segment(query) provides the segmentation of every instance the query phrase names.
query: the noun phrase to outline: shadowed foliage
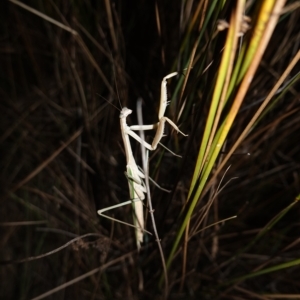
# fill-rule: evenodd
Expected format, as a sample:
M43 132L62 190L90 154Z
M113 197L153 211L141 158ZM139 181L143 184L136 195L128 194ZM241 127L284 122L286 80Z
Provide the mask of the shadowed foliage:
M298 1L219 1L215 0L185 1L26 1L6 0L1 3L0 33L1 97L0 140L1 144L0 177L1 188L0 255L0 299L290 299L300 297L299 272L299 227L300 163L299 48L300 10ZM146 233L141 251L137 251L134 231L131 227L100 217L96 210L129 200L125 155L120 130L119 109L125 106L133 110L128 120L129 125L137 124L136 103L140 96L143 100L143 120L145 124L157 123L161 79L175 70L180 74L168 80L169 105L165 113L188 137L178 134L167 124L162 143L182 158L176 157L160 146L149 154L149 176L172 193L166 193L150 183L151 197L157 229L166 263L167 278L164 274L161 254L154 236ZM132 207L127 205L108 212L117 219L132 224ZM132 145L137 163L142 166L140 145L132 139ZM153 232L148 206L145 200L146 230ZM154 131L145 131L147 142L152 143Z

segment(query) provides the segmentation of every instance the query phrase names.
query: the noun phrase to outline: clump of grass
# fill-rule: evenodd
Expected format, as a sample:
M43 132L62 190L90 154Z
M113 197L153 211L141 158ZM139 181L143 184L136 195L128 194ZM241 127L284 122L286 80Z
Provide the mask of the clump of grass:
M237 2L215 1L179 1L172 3L172 9L165 3L144 3L131 7L107 1L91 3L57 1L49 2L31 1L28 7L12 0L7 4L9 19L3 19L2 59L3 69L1 135L3 150L1 165L2 200L1 221L2 236L1 241L1 291L5 299L43 299L55 293L60 297L107 299L136 298L228 298L274 299L300 293L298 283L294 280L299 272L298 244L299 184L299 144L296 137L299 130L298 47L299 33L297 1L284 6L284 1ZM135 109L136 99L141 96L148 112L143 121L148 124L156 121L161 77L177 70L183 74L168 84L171 104L167 114L190 137L184 138L170 131L163 144L184 157L178 159L160 148L150 156L150 175L161 185L173 191L169 196L150 185L156 223L168 269L168 285L162 275L162 262L155 239L147 235L141 253L136 252L133 229L98 217L96 210L128 199L127 181L123 174L126 162L121 145L118 112L97 94L118 106L114 75L122 105ZM131 223L131 207L123 207L113 212L115 217ZM150 220L146 229L152 230ZM135 148L137 160L140 152ZM133 115L132 123L137 124Z

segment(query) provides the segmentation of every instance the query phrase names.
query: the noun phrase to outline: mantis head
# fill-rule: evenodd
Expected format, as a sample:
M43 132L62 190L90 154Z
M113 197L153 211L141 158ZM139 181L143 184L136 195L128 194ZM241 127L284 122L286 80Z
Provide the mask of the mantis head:
M122 109L120 115L120 119L123 118L125 118L132 113L132 110L126 107L122 107L124 108Z

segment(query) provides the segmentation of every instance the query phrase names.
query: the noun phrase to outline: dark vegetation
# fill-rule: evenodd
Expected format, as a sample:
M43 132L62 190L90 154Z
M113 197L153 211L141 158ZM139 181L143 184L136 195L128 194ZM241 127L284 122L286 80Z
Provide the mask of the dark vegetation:
M236 5L233 0L221 7L221 1L59 1L39 1L29 0L24 2L44 15L40 16L6 0L2 4L0 47L1 79L1 114L0 123L1 159L0 283L1 299L199 299L293 299L300 299L299 267L300 259L299 237L300 149L299 62L288 74L270 103L221 171L215 171L294 57L299 56L300 9L297 1L288 1L280 17L246 95L209 177L215 176L207 190L202 191L189 224L189 234L184 233L177 247L173 244L192 200L185 206L216 83L228 30L217 31L217 22L222 19L229 22ZM172 190L169 195L150 184L157 227L165 258L169 260L167 290L164 283L162 262L155 238L147 234L141 252L137 252L133 228L99 217L97 210L129 199L128 184L124 174L126 164L119 123L119 111L109 103L119 107L118 94L122 105L134 110L128 122L136 124L136 100L142 96L145 125L157 122L161 78L174 71L181 73L168 82L168 90L171 104L165 113L189 136L185 138L167 126L162 143L183 158L177 158L160 147L150 155L150 176L163 187ZM250 40L255 23L259 21L258 11L266 1L247 1L245 14L251 17L250 27L243 37L243 44ZM130 205L109 212L116 218L132 224L132 211ZM240 83L236 82L220 117L221 124L230 113ZM139 146L132 140L136 160L141 165ZM52 24L45 15L65 25L65 29ZM191 69L186 70L194 48L195 52ZM146 229L153 232L149 214ZM198 178L191 196L195 195L200 182ZM147 132L147 141L152 142L153 132ZM205 5L197 12L201 2ZM232 220L221 221L236 215ZM183 102L184 108L178 121ZM173 248L176 255L170 255Z

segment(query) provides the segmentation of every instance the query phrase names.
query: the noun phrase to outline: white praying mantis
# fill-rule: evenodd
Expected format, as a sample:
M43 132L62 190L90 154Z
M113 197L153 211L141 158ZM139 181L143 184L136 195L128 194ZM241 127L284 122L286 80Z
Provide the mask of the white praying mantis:
M145 175L140 170L135 161L133 154L129 137L130 136L140 143L149 150L155 150L162 137L163 137L165 122L167 122L178 132L185 136L187 136L179 130L175 123L168 118L164 116L166 108L168 104L167 97L167 79L176 76L178 72L173 72L164 77L161 84L161 91L160 104L157 123L149 125L140 125L128 126L126 122L126 117L133 112L125 106L121 111L120 116L120 124L122 137L124 145L127 165L126 166L126 174L128 181L131 200L120 203L121 204L114 205L104 209L98 210L98 214L105 217L133 227L135 227L137 247L139 250L143 241L144 232L147 232L144 227L143 201L145 198L146 188L144 182ZM128 204L132 204L134 212L133 217L134 221L134 225L118 220L103 214L103 212ZM152 144L148 143L142 139L133 131L144 130L151 130L153 129L157 129Z

